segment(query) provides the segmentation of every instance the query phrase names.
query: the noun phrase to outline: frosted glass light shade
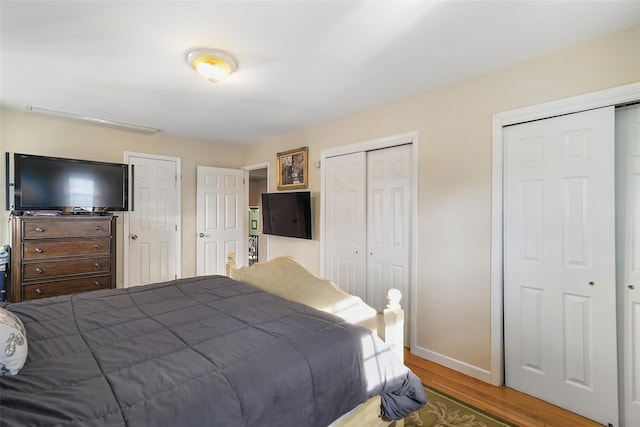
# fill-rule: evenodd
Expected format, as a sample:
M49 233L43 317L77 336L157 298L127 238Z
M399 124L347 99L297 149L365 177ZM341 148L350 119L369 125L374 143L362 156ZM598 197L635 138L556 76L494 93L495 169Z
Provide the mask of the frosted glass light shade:
M235 60L229 55L218 50L208 49L196 49L187 53L187 61L197 73L210 82L213 83L219 82L235 71L237 66Z

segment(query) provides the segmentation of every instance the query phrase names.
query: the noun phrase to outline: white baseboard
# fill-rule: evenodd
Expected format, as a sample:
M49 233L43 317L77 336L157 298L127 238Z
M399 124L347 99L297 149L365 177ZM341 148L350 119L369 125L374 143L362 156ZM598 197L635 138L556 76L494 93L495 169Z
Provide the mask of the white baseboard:
M411 353L426 360L436 363L482 381L489 383L491 383L491 372L452 358L438 353L425 348L416 346L411 348Z

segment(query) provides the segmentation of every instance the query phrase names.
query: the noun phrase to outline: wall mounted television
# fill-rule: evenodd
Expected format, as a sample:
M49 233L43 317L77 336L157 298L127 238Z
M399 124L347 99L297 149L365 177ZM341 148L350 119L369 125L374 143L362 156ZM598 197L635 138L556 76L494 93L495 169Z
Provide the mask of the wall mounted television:
M263 230L264 234L274 235L307 239L312 239L311 199L310 192L281 192L277 193L262 193Z
M68 213L103 213L109 211L128 211L128 165L124 164L53 157L14 153L14 211L20 212L44 210L58 210Z

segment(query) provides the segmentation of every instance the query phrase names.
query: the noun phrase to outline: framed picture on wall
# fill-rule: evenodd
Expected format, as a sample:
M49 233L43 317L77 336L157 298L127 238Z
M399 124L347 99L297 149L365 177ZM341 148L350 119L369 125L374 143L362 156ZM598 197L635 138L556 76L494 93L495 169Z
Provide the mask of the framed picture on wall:
M307 146L278 153L277 154L277 173L278 177L277 186L278 190L300 189L308 187L308 148Z

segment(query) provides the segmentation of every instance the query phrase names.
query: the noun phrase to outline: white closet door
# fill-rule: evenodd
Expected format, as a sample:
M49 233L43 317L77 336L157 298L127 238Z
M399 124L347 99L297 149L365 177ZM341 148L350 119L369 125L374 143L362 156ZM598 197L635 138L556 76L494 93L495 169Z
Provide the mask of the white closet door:
M403 297L402 305L406 310L408 306L410 271L410 244L411 192L411 145L403 145L395 147L367 152L367 192L368 196L367 225L367 294L366 303L381 311L386 305L386 294L389 288L401 289ZM408 328L408 321L404 324Z
M327 158L325 162L325 211L326 231L325 235L326 249L325 277L347 292L366 300L366 152L359 152L351 154Z
M580 414L603 424L618 426L615 258L614 108L610 107L513 126L505 130L504 210L505 214L504 247L505 363L507 385Z
M621 349L623 356L622 377L622 417L624 421L623 425L629 427L640 426L640 106L619 109L616 114L617 178L618 221L617 225L618 263L618 282L623 322L622 343Z

